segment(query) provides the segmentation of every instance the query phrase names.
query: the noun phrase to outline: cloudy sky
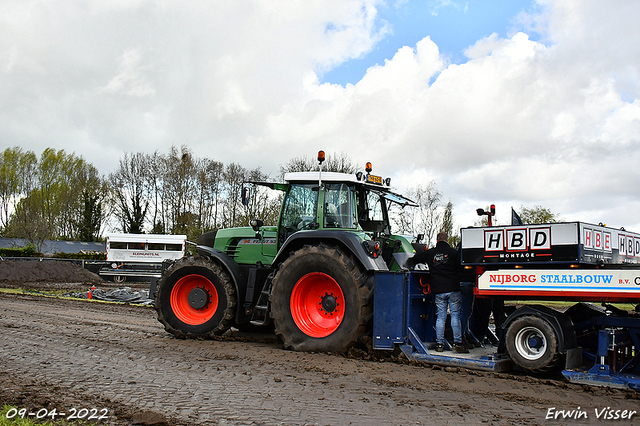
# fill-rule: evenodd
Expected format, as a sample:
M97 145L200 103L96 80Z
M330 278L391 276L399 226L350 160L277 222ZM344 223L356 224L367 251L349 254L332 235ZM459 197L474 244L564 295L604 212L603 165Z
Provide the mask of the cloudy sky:
M496 203L499 222L508 222L510 207L543 205L568 220L580 220L640 231L640 2L633 0L503 0L499 1L417 0L221 0L211 1L125 0L1 0L0 5L0 149L16 145L40 154L47 146L83 156L105 174L114 171L125 152L168 152L169 147L186 144L199 156L256 167L276 177L279 165L294 157L315 154L318 149L345 154L357 162L373 161L375 173L391 178L398 191L434 180L446 199L453 202L458 225L469 226L477 217L474 209Z

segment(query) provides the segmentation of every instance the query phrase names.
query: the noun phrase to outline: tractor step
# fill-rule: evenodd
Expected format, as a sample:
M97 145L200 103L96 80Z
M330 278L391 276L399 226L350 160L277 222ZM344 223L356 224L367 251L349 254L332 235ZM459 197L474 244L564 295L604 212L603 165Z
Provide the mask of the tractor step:
M253 313L250 322L252 325L261 326L267 325L269 321L269 315L268 315L270 303L269 298L271 287L271 277L269 277L266 283L261 292L257 302L253 309Z

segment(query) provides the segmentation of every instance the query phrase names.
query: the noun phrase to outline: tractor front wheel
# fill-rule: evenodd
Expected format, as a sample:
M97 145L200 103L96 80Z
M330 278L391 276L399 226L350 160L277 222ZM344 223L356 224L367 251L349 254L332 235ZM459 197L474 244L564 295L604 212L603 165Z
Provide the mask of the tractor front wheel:
M373 279L353 259L338 248L321 244L316 246L306 246L296 251L282 264L273 280L270 300L271 304L271 316L274 322L275 332L284 343L285 347L300 351L344 352L369 331L369 325L372 315L372 303Z
M180 338L210 337L224 333L231 325L235 315L236 301L235 290L228 273L218 265L208 259L187 257L177 261L164 271L156 292L155 307L158 314L158 320L164 325L166 330Z

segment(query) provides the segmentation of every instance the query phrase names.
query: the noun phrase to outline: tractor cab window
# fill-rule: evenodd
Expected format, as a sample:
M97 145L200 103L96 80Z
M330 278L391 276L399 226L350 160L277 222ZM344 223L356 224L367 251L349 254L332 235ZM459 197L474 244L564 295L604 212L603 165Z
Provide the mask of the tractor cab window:
M378 194L370 191L367 195L367 201L368 221L384 221L382 206L382 199Z
M281 244L292 234L300 230L307 229L312 229L316 221L316 213L318 194L318 188L317 184L292 184L290 189L286 196L284 204L280 226L279 239L279 244Z
M354 205L354 187L343 183L325 183L325 196L324 200L325 204L324 223L324 228L334 228L355 229L357 226L357 220Z
M384 198L376 192L363 190L363 191L358 192L358 221L363 230L372 232L376 231L381 232L385 232L385 211Z

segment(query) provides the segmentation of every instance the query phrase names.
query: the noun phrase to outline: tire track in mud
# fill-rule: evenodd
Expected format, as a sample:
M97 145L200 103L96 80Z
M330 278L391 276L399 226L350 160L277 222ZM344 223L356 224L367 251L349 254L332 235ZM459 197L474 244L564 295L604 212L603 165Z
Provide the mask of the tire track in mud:
M171 419L171 424L319 424L323 425L370 424L546 424L545 417L548 407L585 408L617 407L628 410L639 406L637 395L633 392L584 387L526 377L411 365L407 363L374 362L323 354L285 351L272 339L225 338L221 341L177 340L164 331L153 310L148 308L18 295L0 295L0 357L3 361L0 371L55 387L80 399L92 400L97 396L132 413L143 411L159 413Z

